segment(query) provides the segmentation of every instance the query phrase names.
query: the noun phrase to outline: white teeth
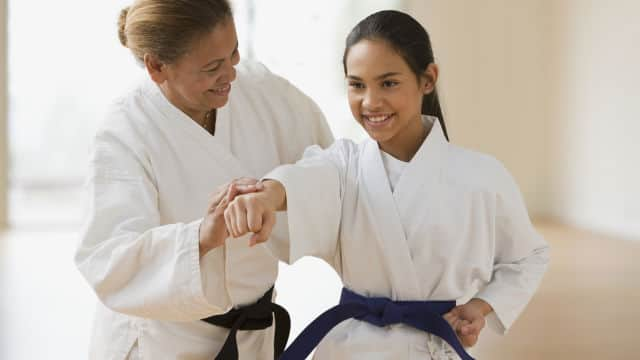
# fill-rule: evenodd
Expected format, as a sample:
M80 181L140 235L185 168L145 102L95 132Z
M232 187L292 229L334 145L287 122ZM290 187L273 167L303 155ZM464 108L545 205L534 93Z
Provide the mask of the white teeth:
M390 118L390 115L385 115L383 116L366 116L367 120L371 122L382 122Z
M230 84L228 84L224 86L219 88L213 89L214 92L224 92L228 90L229 90L230 86Z

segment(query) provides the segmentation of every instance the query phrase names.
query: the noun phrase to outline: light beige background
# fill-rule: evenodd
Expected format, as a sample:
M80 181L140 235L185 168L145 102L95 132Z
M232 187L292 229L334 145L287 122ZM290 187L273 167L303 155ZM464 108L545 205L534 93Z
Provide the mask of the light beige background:
M535 224L552 245L552 263L540 289L509 335L495 339L486 331L475 354L482 359L627 359L640 351L637 338L640 316L634 305L640 302L640 267L636 264L640 253L640 155L640 67L640 2L633 0L378 0L370 2L353 1L341 9L328 36L339 36L357 21L348 17L358 13L358 17L391 4L416 16L431 34L437 62L441 65L440 89L447 122L453 142L494 155L506 165L520 186L533 218L540 220ZM95 296L82 280L72 262L78 227L58 223L56 216L72 207L72 212L80 212L73 198L57 198L42 210L25 206L25 215L40 211L49 222L39 227L19 226L0 233L0 359L56 358L86 359ZM282 271L278 283L279 301L290 310L294 319L294 336L309 320L336 302L340 282L324 264L306 260ZM322 81L341 82L340 63L328 54L301 53L284 41L282 53L300 58L282 65L283 70L298 62L301 69L289 78L312 90ZM0 0L0 226L5 222L7 174L6 0ZM309 56L325 56L336 71L321 71L305 68ZM333 128L345 136L356 127L348 116ZM324 19L319 24L330 27L330 20Z
M7 170L7 141L6 137L7 129L7 110L6 106L7 102L7 64L6 47L7 31L6 13L7 11L6 0L0 0L0 229L6 226L7 212L7 181L8 177Z
M498 0L407 0L407 9L419 19L431 34L437 59L442 68L441 87L446 116L455 142L492 154L502 160L517 179L533 217L550 217L585 228L632 238L640 238L640 118L640 25L638 18L640 2L629 0L536 0L520 1Z

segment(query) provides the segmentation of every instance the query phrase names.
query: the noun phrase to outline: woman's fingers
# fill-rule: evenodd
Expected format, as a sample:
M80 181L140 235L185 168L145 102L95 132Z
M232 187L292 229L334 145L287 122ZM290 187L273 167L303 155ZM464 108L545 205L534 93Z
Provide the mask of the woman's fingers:
M229 203L226 197L223 197L220 202L219 202L214 206L213 204L211 205L215 207L209 209L209 214L213 213L215 215L214 216L223 214L224 210L227 208Z
M232 181L236 188L237 193L233 196L240 194L245 194L255 192L259 190L258 183L261 189L261 184L256 178L242 177L244 178L239 178Z
M235 184L230 183L224 186L226 187L221 187L213 194L209 198L209 202L208 213L212 213L218 206L221 203L225 200L227 205L237 195L238 191Z
M226 197L229 202L239 195L263 190L263 184L256 179L247 177L244 177L233 180L232 182L226 183L218 187L214 193L209 196L209 205L208 212L213 212L221 201Z
M237 184L236 183L238 194L245 194L262 191L264 187L263 183L259 181L253 183ZM254 180L255 182L255 179L251 179Z
M238 185L231 183L228 188L226 195L226 199L230 202L234 200L239 191L238 190Z
M259 182L259 180L254 178L248 177L243 177L235 179L231 182L237 185L254 185Z
M210 195L209 198L209 205L208 212L213 212L221 201L226 198L226 197L228 193L230 183L223 186L225 187L219 187L216 191L216 192Z
M236 185L237 190L237 194L240 195L247 194L259 191L256 185Z

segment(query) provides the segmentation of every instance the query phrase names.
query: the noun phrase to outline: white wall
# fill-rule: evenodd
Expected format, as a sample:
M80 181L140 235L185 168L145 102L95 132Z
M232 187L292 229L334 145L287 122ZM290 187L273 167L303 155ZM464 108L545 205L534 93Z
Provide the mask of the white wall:
M272 71L283 76L313 98L322 109L336 137L348 137L357 141L367 136L351 115L346 98L346 86L342 64L345 39L351 29L366 16L378 10L389 8L397 8L401 0L379 0L357 1L332 0L316 2L293 0L280 0L260 1L254 0L256 21L253 41L255 48L254 55ZM297 14L296 16L282 17L283 13ZM291 31L291 29L302 29L299 31ZM273 20L281 17L279 21Z
M548 207L549 195L546 183L548 149L547 136L548 131L546 85L544 79L546 75L545 56L543 49L548 34L543 21L546 15L543 1L526 1L494 0L477 1L457 0L409 0L405 3L408 12L414 16L425 26L431 37L436 59L440 66L441 72L439 83L445 118L453 142L471 148L491 154L503 162L513 175L520 186L532 215L544 215Z
M598 231L633 238L640 238L640 20L640 2L633 0L620 0L608 1L566 0L559 2L548 0L553 15L550 21L554 36L551 43L553 91L550 121L554 156L550 170L550 187L553 192L549 208L551 214L567 222Z
M8 166L7 161L8 157L7 132L7 70L6 42L7 36L6 32L7 20L7 6L5 0L0 0L0 230L7 225L7 192Z
M481 2L460 0L406 0L406 8L423 23L432 36L437 60L442 68L441 87L445 112L454 142L492 154L505 163L518 182L533 216L552 217L573 225L600 232L632 238L640 238L640 31L640 2L629 0L598 1L574 0L531 0L527 1L487 0Z

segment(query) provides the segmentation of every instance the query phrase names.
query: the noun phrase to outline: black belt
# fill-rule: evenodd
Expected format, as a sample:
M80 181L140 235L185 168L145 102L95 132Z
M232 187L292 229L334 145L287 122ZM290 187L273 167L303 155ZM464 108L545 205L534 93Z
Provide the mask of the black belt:
M202 321L218 326L231 329L222 348L214 360L238 360L238 353L236 337L237 330L262 330L271 327L275 317L274 355L274 359L278 359L283 352L287 342L290 330L290 318L288 312L282 307L272 302L273 287L261 298L255 304L236 309L233 309L224 314L202 319Z

